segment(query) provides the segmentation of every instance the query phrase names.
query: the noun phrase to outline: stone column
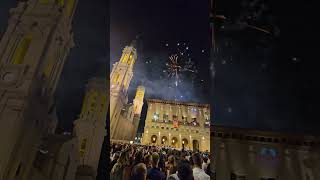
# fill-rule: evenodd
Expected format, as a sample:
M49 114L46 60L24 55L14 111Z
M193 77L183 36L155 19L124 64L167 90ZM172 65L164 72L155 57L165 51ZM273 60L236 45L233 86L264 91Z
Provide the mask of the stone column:
M247 168L248 176L248 180L255 180L259 179L257 172L256 155L256 150L254 146L253 145L249 145L248 150L248 157Z
M292 180L299 180L299 176L297 176L297 175L293 166L295 166L291 163L294 163L292 157L293 156L292 151L288 149L284 149L283 156L284 156L282 160L282 169L280 173L280 178L278 179L282 179L287 180L285 179Z
M216 158L217 159L216 168L216 179L219 180L226 180L230 179L230 175L231 171L230 172L229 162L226 144L223 142L219 143L218 144Z

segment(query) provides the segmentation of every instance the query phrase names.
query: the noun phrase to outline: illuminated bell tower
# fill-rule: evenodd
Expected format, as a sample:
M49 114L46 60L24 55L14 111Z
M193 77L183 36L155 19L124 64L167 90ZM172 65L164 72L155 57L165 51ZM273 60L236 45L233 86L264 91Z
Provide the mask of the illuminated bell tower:
M133 130L132 139L134 138L137 132L139 126L141 114L142 109L144 102L143 104L145 92L145 87L143 86L138 86L136 93L135 99L133 100L133 104L134 110L133 108L134 113L133 122L134 126Z
M143 103L145 91L145 88L142 86L138 86L136 93L135 99L133 100L134 110L134 114L140 116L141 114Z
M131 80L133 76L133 67L137 58L137 54L135 46L135 41L133 41L130 46L126 46L123 51L122 55L119 61L114 64L113 67L110 77L110 118L111 120L110 125L110 129L111 139L115 131L115 128L118 123L118 121L117 117L119 117L120 113L121 110L124 105L128 103L128 90Z
M107 95L108 93L108 89L106 79L102 78L94 78L89 81L84 99L81 113L79 119L74 122L74 134L78 139L79 144L80 162L81 166L85 165L91 167L96 174L97 170L101 151L104 138L106 135L106 119L108 107L108 99Z
M17 7L10 10L10 17L6 31L0 41L0 106L1 110L0 115L0 180L23 179L30 179L30 175L33 161L41 143L41 138L54 130L50 128L50 119L49 115L54 106L53 98L66 58L74 44L73 40L72 25L73 16L77 2L77 0L30 0L26 1L18 1Z

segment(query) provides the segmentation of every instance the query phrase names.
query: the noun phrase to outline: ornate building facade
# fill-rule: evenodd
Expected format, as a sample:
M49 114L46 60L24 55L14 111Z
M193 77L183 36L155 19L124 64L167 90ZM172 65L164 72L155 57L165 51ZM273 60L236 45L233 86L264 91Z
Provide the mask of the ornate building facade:
M215 172L214 179L221 180L237 179L250 180L315 180L320 179L320 139L312 136L306 136L298 134L288 134L254 130L246 129L232 128L217 126L212 126L211 131L212 167L212 172Z
M139 125L145 90L144 86L138 86L135 98L132 103L128 103L128 90L131 80L133 76L133 69L135 62L137 58L137 53L135 48L134 41L130 46L126 46L123 51L120 61L115 63L112 70L110 77L111 82L110 83L110 140L124 140L126 141L133 140L137 132L138 126Z
M19 1L17 7L10 10L10 17L6 31L1 39L0 46L0 128L0 140L1 144L0 153L0 180L23 179L48 179L54 172L56 179L71 178L76 174L69 171L63 172L65 166L71 167L71 164L77 163L76 153L72 155L72 149L76 143L75 138L68 136L68 138L58 138L53 133L57 123L57 119L55 115L54 94L67 56L74 43L73 44L72 22L77 0L30 0L26 1ZM43 158L52 155L56 158L62 158L62 149L69 149L69 157L58 163L49 158ZM59 148L46 146L49 141L54 141Z
M102 147L103 141L106 135L106 119L108 108L108 101L109 103L108 94L108 90L107 83L106 79L102 78L92 78L87 85L86 93L83 102L82 110L79 118L74 123L74 134L77 138L79 143L78 152L76 152L80 154L80 166L85 166L93 172L91 176L95 178L97 170Z
M206 104L187 103L181 102L152 99L148 99L148 108L142 140L142 144L170 146L176 148L181 148L183 147L187 149L205 151L210 151L210 106Z

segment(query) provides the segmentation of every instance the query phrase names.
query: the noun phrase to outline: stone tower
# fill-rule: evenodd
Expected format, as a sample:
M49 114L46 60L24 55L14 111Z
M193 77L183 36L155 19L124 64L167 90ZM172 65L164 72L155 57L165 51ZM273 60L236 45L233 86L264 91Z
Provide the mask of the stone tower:
M55 124L50 116L51 111L54 107L53 98L65 61L70 49L73 45L72 21L77 1L78 0L29 0L27 1L19 1L17 7L10 10L10 16L7 29L2 38L0 44L0 136L0 180L23 179L29 179L30 173L32 171L35 154L39 151L42 137L52 132Z
M135 98L133 101L134 109L134 113L135 115L139 115L140 117L142 109L143 105L144 96L145 92L145 88L142 86L138 86L136 93Z
M107 83L106 79L100 78L94 78L89 81L83 103L82 112L81 110L80 118L74 122L74 134L77 136L79 144L80 160L80 166L85 166L90 167L95 174L92 175L96 178L96 174L98 166L101 150L103 141L106 134L106 119L108 107L108 90Z
M135 137L139 126L141 114L142 108L144 103L142 102L144 101L145 87L141 86L138 86L136 93L135 99L133 101L134 110L133 108L134 113L133 122L134 126L133 131L133 138Z
M114 138L116 133L119 122L119 118L121 110L128 102L128 90L133 74L133 67L137 58L137 53L133 42L130 46L126 46L123 51L123 53L119 61L114 64L113 67L110 77L111 82L110 83L110 120L111 118L110 127L110 134L111 138Z

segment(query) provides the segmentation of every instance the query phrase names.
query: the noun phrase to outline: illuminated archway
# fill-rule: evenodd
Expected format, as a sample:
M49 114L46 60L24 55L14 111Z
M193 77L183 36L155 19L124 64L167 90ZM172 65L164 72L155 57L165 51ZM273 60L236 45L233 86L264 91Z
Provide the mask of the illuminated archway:
M188 141L185 137L183 140L182 138L182 144L184 147L188 146Z
M152 135L151 138L151 143L156 143L157 141L157 136L156 135Z
M167 144L168 138L165 136L164 135L161 139L161 144Z
M198 140L194 140L192 141L193 147L193 151L198 151L199 149L199 144Z
M178 139L175 137L173 137L171 141L171 145L175 147L176 147L177 143L178 143Z

